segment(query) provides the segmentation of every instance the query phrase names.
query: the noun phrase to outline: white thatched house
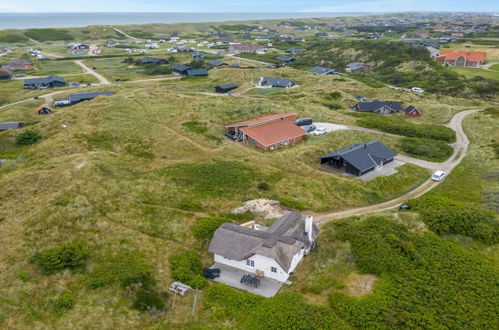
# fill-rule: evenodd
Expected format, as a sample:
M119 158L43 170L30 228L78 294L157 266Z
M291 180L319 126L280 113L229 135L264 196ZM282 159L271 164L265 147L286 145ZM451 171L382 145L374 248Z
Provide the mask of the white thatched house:
M291 212L276 220L270 227L260 226L247 227L227 222L217 229L209 247L209 252L214 253L214 262L281 282L286 282L288 278L294 271L304 256L312 249L319 230L313 221L313 217L306 216L298 212Z

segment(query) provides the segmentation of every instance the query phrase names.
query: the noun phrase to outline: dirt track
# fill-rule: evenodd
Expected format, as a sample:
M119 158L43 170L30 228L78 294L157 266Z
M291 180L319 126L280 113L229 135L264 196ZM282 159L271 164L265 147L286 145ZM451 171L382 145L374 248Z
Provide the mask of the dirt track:
M336 219L353 216L388 210L396 208L405 201L422 195L436 187L440 183L428 179L421 185L409 192L399 197L383 203L369 206L352 209L343 211L318 214L314 215L315 220L317 224L323 224ZM459 164L466 154L467 148L468 150L469 141L462 127L462 122L466 116L467 116L479 110L468 110L455 114L447 126L456 131L456 142L452 146L454 149L454 153L446 162L440 163L431 163L434 164L438 164L438 169L442 170L449 173Z

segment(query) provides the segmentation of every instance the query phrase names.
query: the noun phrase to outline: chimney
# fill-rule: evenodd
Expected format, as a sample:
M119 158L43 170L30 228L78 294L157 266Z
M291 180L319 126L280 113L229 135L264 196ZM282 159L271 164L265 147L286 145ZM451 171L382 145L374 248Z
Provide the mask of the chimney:
M305 231L308 238L312 243L313 240L313 235L312 237L313 231L313 217L311 216L306 216L305 223Z

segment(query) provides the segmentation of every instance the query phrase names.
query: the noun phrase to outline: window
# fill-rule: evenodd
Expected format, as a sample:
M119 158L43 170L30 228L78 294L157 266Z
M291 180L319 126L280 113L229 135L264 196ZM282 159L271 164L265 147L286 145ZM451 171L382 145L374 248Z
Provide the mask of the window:
M275 267L271 267L271 272L277 273L277 268Z
M253 260L246 260L246 262L247 266L252 267L254 267L255 264Z

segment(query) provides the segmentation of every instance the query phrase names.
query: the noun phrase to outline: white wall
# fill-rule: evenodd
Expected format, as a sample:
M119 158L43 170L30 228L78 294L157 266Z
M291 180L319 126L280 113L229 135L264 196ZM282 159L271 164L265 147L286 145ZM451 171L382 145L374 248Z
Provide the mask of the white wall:
M219 263L243 270L252 273L256 273L256 270L263 271L265 277L274 279L281 282L286 282L289 276L275 260L271 258L260 255L254 255L246 260L254 260L254 267L247 266L245 259L240 261L228 259L220 255L214 254L214 261ZM290 272L294 270L300 261L303 257L303 252L299 252L298 254L293 257L293 260L291 265ZM275 273L271 271L271 267L275 267L278 271Z

